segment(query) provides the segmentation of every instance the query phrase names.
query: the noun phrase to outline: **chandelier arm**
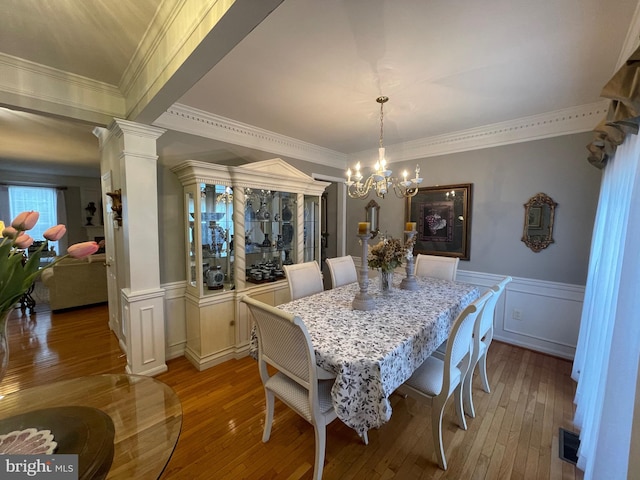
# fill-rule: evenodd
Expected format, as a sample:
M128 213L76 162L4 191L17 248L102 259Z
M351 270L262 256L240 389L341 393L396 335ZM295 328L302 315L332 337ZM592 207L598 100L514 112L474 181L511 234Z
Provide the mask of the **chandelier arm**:
M352 198L363 199L367 197L369 193L373 186L374 179L372 177L368 177L364 183L355 183L348 186L347 191L348 195Z
M413 197L418 193L418 189L417 187L413 188L404 188L394 185L394 189L393 187L394 192L398 198L408 198Z

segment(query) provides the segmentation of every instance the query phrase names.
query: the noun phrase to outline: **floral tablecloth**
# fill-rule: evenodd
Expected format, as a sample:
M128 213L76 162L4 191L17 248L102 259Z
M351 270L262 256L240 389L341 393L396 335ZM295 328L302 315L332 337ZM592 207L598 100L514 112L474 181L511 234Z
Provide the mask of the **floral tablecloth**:
M361 434L388 421L391 415L390 394L410 377L413 372L448 336L452 323L460 312L479 296L479 290L474 285L431 278L416 278L421 288L416 291L400 290L399 285L404 275L394 274L394 287L390 295L380 295L378 278L371 279L368 292L376 299L376 309L372 311L353 310L351 304L359 288L357 282L287 303L277 307L301 317L307 327L315 349L317 364L322 368L337 375L332 394L338 418ZM251 349L254 355L257 349L256 337L253 333Z

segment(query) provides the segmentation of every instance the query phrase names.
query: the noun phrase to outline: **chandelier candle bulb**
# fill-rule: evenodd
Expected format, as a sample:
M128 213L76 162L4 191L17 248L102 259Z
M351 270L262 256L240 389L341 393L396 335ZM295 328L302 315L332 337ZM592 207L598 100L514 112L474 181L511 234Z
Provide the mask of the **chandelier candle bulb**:
M360 235L364 235L368 233L369 233L370 227L370 222L359 222L358 225L358 234Z

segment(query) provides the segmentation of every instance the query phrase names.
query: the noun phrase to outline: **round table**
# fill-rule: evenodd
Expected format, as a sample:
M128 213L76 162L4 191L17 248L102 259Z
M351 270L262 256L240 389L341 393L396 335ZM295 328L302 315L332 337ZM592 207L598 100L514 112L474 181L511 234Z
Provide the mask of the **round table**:
M86 420L87 407L99 410L109 416L113 424L113 451L110 469L99 478L116 479L158 479L170 458L178 439L182 423L182 410L180 401L174 391L167 385L150 377L120 374L82 377L30 388L9 394L0 400L0 429L4 420L8 429L13 426L15 418L20 418L22 428L27 428L31 411L36 427L50 429L56 441L56 428L64 446L64 437L68 434L52 416L51 425L47 425L46 412L55 412L57 408L64 407L65 415L78 416L78 422L84 425L96 423ZM110 458L110 452L96 452L93 458L78 457L81 471L84 463L95 460L96 456L108 466L106 458ZM94 435L104 435L96 430ZM77 447L83 452L87 448ZM0 431L3 435L10 432ZM77 453L67 451L59 453Z

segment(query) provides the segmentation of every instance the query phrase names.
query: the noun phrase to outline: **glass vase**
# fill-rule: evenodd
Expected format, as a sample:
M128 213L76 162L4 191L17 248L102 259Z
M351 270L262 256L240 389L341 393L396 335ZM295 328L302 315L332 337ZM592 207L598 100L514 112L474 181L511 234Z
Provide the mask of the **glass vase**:
M9 356L9 346L7 332L7 325L10 311L5 312L1 312L0 315L0 383L2 382L8 366Z
M381 293L385 295L390 294L392 289L393 275L393 271L389 272L381 271L380 274L381 289Z

